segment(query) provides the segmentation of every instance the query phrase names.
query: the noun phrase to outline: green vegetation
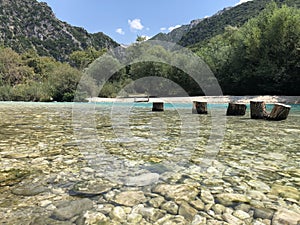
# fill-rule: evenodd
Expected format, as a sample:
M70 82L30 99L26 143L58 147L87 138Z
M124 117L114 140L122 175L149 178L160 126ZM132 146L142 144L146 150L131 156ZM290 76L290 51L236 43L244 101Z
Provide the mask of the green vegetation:
M57 31L62 29L70 32L77 41L75 45L71 44L72 38L65 39L58 36L54 39L48 37L43 40L34 36L30 38L22 33L16 36L15 29L27 29L27 27L16 27L1 35L4 43L0 48L0 100L31 101L72 101L76 95L79 101L89 96L116 97L122 89L130 93L140 93L152 95L177 96L181 94L182 90L164 87L174 87L166 81L172 81L176 83L190 95L203 95L203 91L191 77L183 71L171 65L183 65L192 70L191 56L179 54L178 49L171 51L161 46L153 46L138 35L136 43L125 49L119 49L114 54L120 55L124 54L127 58L123 60L139 59L134 63L125 66L109 54L105 54L109 48L109 40L101 33L90 35L83 28L69 27L65 23L51 24L40 21L41 27L47 28L57 26ZM299 95L300 79L300 17L299 0L274 1L266 5L266 0L250 2L222 12L217 15L207 20L196 21L192 29L188 32L190 41L184 43L208 64L218 80L224 94L237 95L263 94L282 95ZM84 92L76 94L77 86L85 71L90 75L80 83ZM142 82L141 79L147 77L161 78L160 83ZM168 37L178 40L180 32L178 31ZM156 62L156 58L161 58L166 63ZM39 18L43 15L52 18L49 14L41 13ZM9 18L1 16L2 23ZM69 49L61 52L56 49ZM191 30L195 32L191 37ZM14 49L10 48L13 43Z
M202 45L204 42L217 35L222 34L227 26L240 27L249 20L259 15L262 10L267 8L267 5L273 1L267 0L252 0L232 8L228 8L221 11L215 15L211 17L204 19L195 26L183 33L182 39L177 43L185 47L193 45ZM273 0L280 6L286 4L287 6L300 8L300 0Z
M298 9L285 6L279 7L273 2L257 17L250 20L240 28L232 27L228 27L223 34L218 35L211 39L202 47L194 46L194 50L200 56L209 64L219 81L225 94L245 95L246 94L258 94L299 95L300 77L300 10Z
M237 95L259 95L263 94L278 95L299 95L300 79L300 9L271 2L255 17L247 21L241 26L226 26L222 33L189 47L209 65L219 82L224 94ZM199 95L204 94L191 77L178 69L171 66L153 62L144 62L134 64L127 71L127 76L133 80L137 80L141 78L151 76L162 77L173 81L180 85L189 95ZM180 60L186 65L189 61L181 58L177 59L176 53L166 51L162 48L154 47L147 55L154 55L163 56L170 59L169 62ZM133 90L139 93L150 93L147 88L134 85ZM110 96L113 96L112 84L118 81L114 80L108 84L110 91ZM237 11L232 15L240 15L240 9L250 4L247 4L243 7L237 6ZM163 94L167 96L174 94L171 89ZM258 9L261 3L255 6L251 2L250 6ZM143 51L135 46L135 51Z
M59 62L52 58L48 57L41 57L37 55L37 53L32 50L20 55L9 48L2 47L0 50L0 100L5 101L72 101L74 97L75 91L80 78L81 78L82 74L78 69L72 67L68 64Z
M89 86L99 87L100 92L99 97L114 97L118 95L126 96L124 92L129 94L144 94L158 96L182 96L182 94L197 95L203 94L203 92L195 81L183 71L171 65L176 65L187 68L187 71L192 71L194 68L194 64L189 54L180 50L169 51L167 46L160 46L147 42L138 42L124 50L124 55L131 64L126 66L122 66L125 58L121 58L122 60L118 61L118 59L108 54L98 59L88 68L87 73L94 82L96 84ZM90 93L95 93L94 90L83 89ZM124 93L119 93L122 89Z
M49 6L45 3L34 0L13 0L9 1L1 1L0 8L0 41L1 45L0 50L0 100L9 101L72 101L74 97L77 85L82 76L82 70L98 57L106 52L106 49L117 47L119 45L109 37L101 32L93 34L88 33L85 29L72 26L57 19ZM87 96L82 92L82 97L80 100Z

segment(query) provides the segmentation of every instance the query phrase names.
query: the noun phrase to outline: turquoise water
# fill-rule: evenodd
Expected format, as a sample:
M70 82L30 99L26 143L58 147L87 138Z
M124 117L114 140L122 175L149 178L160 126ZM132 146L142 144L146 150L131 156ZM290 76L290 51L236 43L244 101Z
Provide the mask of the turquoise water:
M97 106L109 107L116 106L133 107L148 108L152 108L152 103L115 103L107 102L103 102L101 103L79 103L82 104L93 104ZM179 108L188 109L192 108L192 103L165 103L164 106L165 109L174 109ZM208 109L227 109L228 104L208 104ZM292 112L299 112L300 110L300 104L289 104L292 106L291 111ZM266 107L268 111L271 111L274 105L275 104L267 104ZM248 111L250 107L250 104L246 104Z
M106 107L119 106L130 107L134 106L135 107L148 108L152 108L152 103L148 102L134 103L119 103L121 102L115 103L111 102L91 103L79 103L65 102L47 103L25 102L0 102L1 105L13 105L17 104L18 105L37 106L42 105L47 106L55 106L53 105L62 106L72 106L73 104L77 104L86 105L84 104ZM164 106L167 109L178 108L182 108L189 109L192 107L192 103L165 103ZM215 103L213 104L208 104L208 108L211 109L219 108L223 109L227 109L228 104L219 104ZM300 104L288 104L292 106L291 111L292 112L299 112L300 110ZM273 108L274 104L266 104L267 110L271 110ZM250 104L246 104L248 111L250 107Z

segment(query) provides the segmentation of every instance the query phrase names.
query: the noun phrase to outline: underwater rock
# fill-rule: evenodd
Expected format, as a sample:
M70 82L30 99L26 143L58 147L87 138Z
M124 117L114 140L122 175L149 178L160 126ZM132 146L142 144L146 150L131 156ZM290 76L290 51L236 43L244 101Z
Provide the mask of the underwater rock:
M155 173L148 173L133 177L128 177L124 179L124 184L127 186L147 186L153 183L156 183L159 179L159 174Z
M86 199L81 199L72 201L68 201L63 203L60 205L58 205L56 210L54 210L51 216L51 218L58 220L64 221L73 218L73 217L82 213L92 208L93 207L93 203L91 200L84 198Z
M44 192L47 192L49 189L39 184L21 184L16 187L17 188L12 189L12 191L11 192L16 195L27 196L32 196L37 195Z
M290 210L284 209L280 209L280 210L276 212L274 216L272 221L272 225L280 225L285 224L292 225L296 225L300 224L300 214L297 213Z
M221 204L225 206L230 206L239 203L248 203L250 202L250 198L245 195L241 194L229 193L222 193L224 194L219 194L216 196L216 200Z
M170 184L158 184L153 190L154 193L157 193L169 199L172 199L176 201L183 201L181 200L189 201L194 200L197 195L198 195L199 191L197 187L193 185L183 184L172 185Z
M111 183L100 180L90 180L88 181L84 181L76 183L73 187L69 192L70 195L72 195L84 197L90 197L108 192L114 187L116 186Z
M139 204L142 203L146 202L147 200L143 192L141 191L126 191L116 194L116 195L112 201L117 204L131 207Z

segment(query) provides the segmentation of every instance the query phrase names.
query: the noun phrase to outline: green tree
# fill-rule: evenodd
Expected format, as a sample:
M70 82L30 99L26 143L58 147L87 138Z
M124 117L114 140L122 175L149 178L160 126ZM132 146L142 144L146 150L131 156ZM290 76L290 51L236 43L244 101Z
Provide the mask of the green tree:
M53 70L56 66L56 61L55 59L51 57L39 56L36 51L32 49L33 50L29 50L21 55L22 59L27 66L33 69L34 73L35 73L34 77L32 77L33 80L38 81L42 81L45 79L47 79L47 76L48 72Z
M84 70L83 69L88 67L91 63L105 53L106 53L107 50L105 49L100 50L102 51L97 51L94 47L90 47L85 50L81 51L79 50L71 53L69 58L70 64L80 70Z
M34 71L29 67L24 64L20 55L11 49L9 48L1 48L0 51L0 73L1 83L11 85L11 86L24 82L29 79L34 75Z
M48 74L47 84L49 85L51 91L51 95L54 101L73 101L76 92L77 86L82 76L82 73L78 70L72 67L66 63L57 63L57 65L55 69Z

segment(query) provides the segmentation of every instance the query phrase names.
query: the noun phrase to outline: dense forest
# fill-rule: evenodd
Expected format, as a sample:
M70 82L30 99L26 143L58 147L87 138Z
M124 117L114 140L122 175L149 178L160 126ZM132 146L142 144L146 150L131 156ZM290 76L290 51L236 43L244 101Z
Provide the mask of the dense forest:
M90 96L115 97L125 86L132 93L144 93L155 95L155 90L149 90L148 86L135 81L148 76L162 77L178 84L190 95L202 95L203 91L191 77L178 68L171 66L172 62L190 63L188 58L183 58L174 51L169 51L157 45L151 49L142 47L148 43L138 39L142 43L138 42L127 48L126 52L135 51L135 55L140 51L147 51L148 56L157 55L165 58L170 64L149 61L135 63L123 67L112 76L98 92L102 74L96 73L92 74L91 79L86 81L90 89L84 93L76 93L78 83L86 71L91 71L96 62L108 66L121 64L117 60L108 56L98 58L107 52L109 48L96 48L88 45L85 49L74 49L64 60L51 56L43 56L35 49L27 49L23 51L18 51L9 47L4 43L0 48L0 100L31 101L72 101L75 95L81 100ZM224 94L237 95L261 94L292 95L299 95L300 77L300 11L298 7L293 7L271 1L257 16L247 20L242 24L227 25L221 32L200 42L196 42L188 46L191 50L206 62L218 80ZM173 96L179 94L171 90L166 90L160 95Z
M299 95L300 77L300 10L295 8L284 6L279 7L274 3L272 3L255 18L251 19L239 28L228 26L223 34L218 35L214 37L201 46L194 46L193 50L207 62L217 77L222 87L225 94L245 95L248 94L266 94L289 95Z

